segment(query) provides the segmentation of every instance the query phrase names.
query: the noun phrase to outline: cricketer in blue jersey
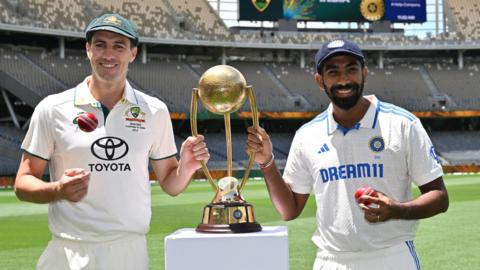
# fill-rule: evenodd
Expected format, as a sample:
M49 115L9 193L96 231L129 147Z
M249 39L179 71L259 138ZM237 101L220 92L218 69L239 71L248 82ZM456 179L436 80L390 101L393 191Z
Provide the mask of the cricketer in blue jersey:
M431 141L418 118L404 109L380 100L373 95L363 96L363 90L368 71L362 51L355 43L347 40L334 40L324 44L315 57L317 72L314 77L317 84L331 100L329 108L297 130L292 143L283 176L279 172L274 162L273 147L269 136L264 129L250 127L246 150L256 153L255 158L264 175L269 194L276 209L284 220L293 220L301 214L311 193L315 195L317 211L316 216L317 227L312 239L318 249L312 269L372 269L420 269L421 265L413 244L419 219L427 218L446 211L449 205L448 194L442 178L442 168ZM362 200L368 200L371 204L357 202L354 197L355 190L367 184L377 190L377 196L362 195ZM411 184L417 185L421 192L420 196L413 198L411 192Z

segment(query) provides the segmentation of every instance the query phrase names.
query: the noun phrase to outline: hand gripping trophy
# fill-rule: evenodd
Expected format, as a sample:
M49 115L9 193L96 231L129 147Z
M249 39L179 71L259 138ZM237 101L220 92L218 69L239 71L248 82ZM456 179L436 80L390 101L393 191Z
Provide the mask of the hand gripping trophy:
M253 206L245 201L241 194L241 192L247 181L249 173L254 161L254 153L249 153L249 159L241 184L236 178L232 176L232 150L230 117L230 113L237 111L244 103L248 95L251 107L253 126L258 128L258 114L252 86L247 86L246 81L242 74L236 69L227 65L217 65L207 70L200 78L198 88L194 88L192 92L191 113L191 128L193 136L197 136L197 102L199 98L207 110L213 113L223 115L224 117L226 142L227 164L227 176L219 180L216 185L207 167L206 163L202 161L202 168L211 186L215 193L215 196L211 203L204 207L203 217L202 221L196 229L197 232L220 233L233 233L256 232L262 230L261 226L255 221Z

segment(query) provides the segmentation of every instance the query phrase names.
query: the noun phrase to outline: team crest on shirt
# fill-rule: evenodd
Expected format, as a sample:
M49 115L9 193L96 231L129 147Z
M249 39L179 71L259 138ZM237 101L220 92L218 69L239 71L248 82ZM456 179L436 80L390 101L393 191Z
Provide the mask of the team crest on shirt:
M380 152L384 150L385 148L385 144L384 139L380 136L375 136L377 137L374 137L370 140L369 145L370 149L374 152Z
M124 114L125 120L125 126L133 131L137 132L140 130L144 130L145 128L145 112L142 111L140 107L136 106L132 106L127 109Z

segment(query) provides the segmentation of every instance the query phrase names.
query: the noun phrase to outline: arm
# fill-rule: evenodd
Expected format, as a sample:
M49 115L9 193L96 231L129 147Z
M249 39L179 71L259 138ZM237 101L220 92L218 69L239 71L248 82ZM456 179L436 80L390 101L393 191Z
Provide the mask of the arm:
M271 165L265 168L262 168L262 170L270 197L276 209L284 220L293 220L301 214L309 197L309 194L300 194L293 192L288 184L283 179L278 170L274 161ZM252 127L247 128L248 136L246 151L255 153L255 161L260 164L265 164L273 158L273 147L269 136L262 127L255 129Z
M47 161L24 152L15 181L15 191L16 195L20 200L38 203L48 203L63 199L78 203L87 193L90 173L82 169L72 169L66 170L64 174L59 181L51 182L45 182L41 180L43 174L48 163L48 161Z
M365 211L365 218L371 222L384 221L391 219L407 219L407 220L428 218L448 210L449 202L448 193L445 187L442 176L420 187L421 194L420 196L410 201L404 202L397 202L388 197L384 194L379 192L378 197L362 196L364 198L379 206L379 208L369 208L362 204L360 205ZM378 221L376 216L380 216Z
M168 194L172 196L175 196L181 193L189 184L193 175L197 169L201 168L201 160L207 162L210 156L202 135L198 135L197 137L188 137L182 144L180 152L180 161L177 162L176 158L172 157L161 160L153 160L152 165L158 181L163 190Z

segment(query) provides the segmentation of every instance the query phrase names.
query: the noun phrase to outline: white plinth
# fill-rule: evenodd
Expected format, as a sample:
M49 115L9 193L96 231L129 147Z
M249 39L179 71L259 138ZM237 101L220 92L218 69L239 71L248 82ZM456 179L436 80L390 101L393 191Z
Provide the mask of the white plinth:
M289 270L288 230L286 226L263 226L262 231L253 233L222 234L212 233L198 233L192 228L181 229L169 235L165 239L165 270L185 270L189 269L222 270L267 270L271 269L280 270Z

